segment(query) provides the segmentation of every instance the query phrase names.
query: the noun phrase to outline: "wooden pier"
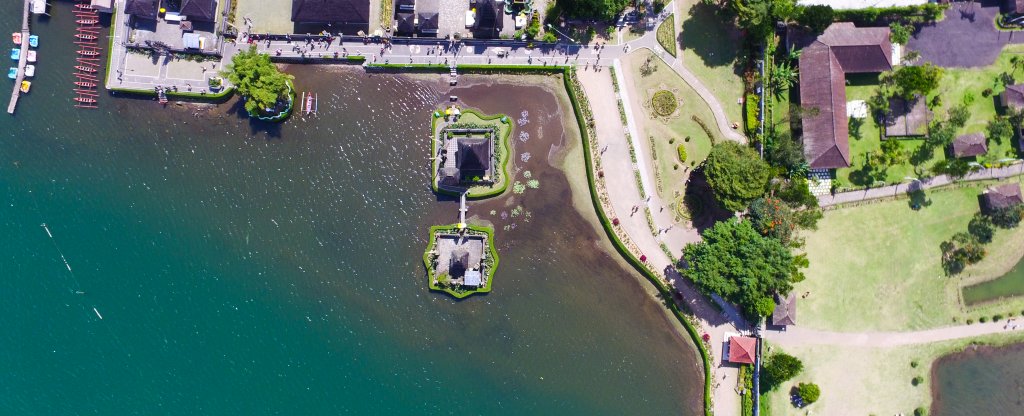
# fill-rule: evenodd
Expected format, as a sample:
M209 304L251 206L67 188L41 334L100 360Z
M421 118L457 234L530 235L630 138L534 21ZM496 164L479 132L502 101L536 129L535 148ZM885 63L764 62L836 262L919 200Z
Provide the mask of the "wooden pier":
M17 72L12 94L8 109L8 114L14 114L20 93L21 84L24 79L25 72L25 68L27 64L27 57L29 49L29 45L30 27L29 28L31 0L24 0L22 29L21 30L22 35L21 50Z

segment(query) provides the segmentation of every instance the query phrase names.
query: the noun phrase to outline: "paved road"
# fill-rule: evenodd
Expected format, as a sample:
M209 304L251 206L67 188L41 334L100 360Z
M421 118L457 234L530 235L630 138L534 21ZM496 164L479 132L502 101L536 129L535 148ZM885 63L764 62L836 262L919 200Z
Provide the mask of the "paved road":
M1024 33L998 31L994 25L995 16L999 13L999 0L985 0L980 2L956 2L945 13L945 18L941 21L931 24L921 26L908 43L907 48L920 52L923 61L932 62L943 67L979 67L991 65L1007 43L1024 43Z
M950 184L955 181L947 175L939 175L918 181L908 179L908 181L901 184L863 190L838 193L834 195L823 195L818 197L819 205L823 207L842 204L896 196L920 189L926 190L932 188ZM994 179L1001 179L1021 175L1024 171L1024 162L1019 162L1014 165L1000 168L985 169L966 175L961 181L974 181Z
M1024 321L1015 318L1008 321L983 323L939 328L912 332L865 332L855 333L822 331L795 326L791 327L786 331L763 331L763 337L771 342L784 346L823 345L874 347L891 347L905 345L921 344L975 337L985 335L1015 331L1024 331Z

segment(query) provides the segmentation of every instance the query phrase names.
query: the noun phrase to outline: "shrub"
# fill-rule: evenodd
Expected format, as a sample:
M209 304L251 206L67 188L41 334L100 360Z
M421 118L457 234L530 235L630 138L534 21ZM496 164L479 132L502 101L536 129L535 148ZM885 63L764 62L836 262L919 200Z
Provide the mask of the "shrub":
M913 362L912 360L910 364L912 368L917 368L919 364L918 361L914 360Z
M797 387L797 394L802 400L805 404L810 404L816 402L820 397L820 390L819 386L813 383L799 383Z
M995 322L1001 321L1003 319L1003 315L1001 314L995 314L992 319Z
M894 22L890 24L890 37L892 42L903 45L907 44L911 35L913 30L913 26L909 25L905 25L898 22Z
M974 323L974 320L972 319L968 319L967 318L966 322L969 326L970 325Z
M674 57L677 57L677 51L675 39L676 37L674 22L674 15L670 15L658 28L656 33L657 41L668 53Z
M983 316L979 318L979 322L982 323L986 323L988 320L989 319L985 316Z
M1018 206L997 210L990 214L989 217L994 225L1006 229L1017 227L1021 221L1022 217L1022 208Z
M678 103L673 93L667 90L660 90L653 95L652 102L653 109L658 116L668 116L673 114L677 110Z
M927 416L927 410L923 407L919 407L914 410L914 415L917 416Z
M677 152L680 162L686 162L687 158L687 154L685 146L681 144L677 146Z
M808 27L816 33L822 33L834 20L835 12L831 6L825 5L811 5L803 8L796 20L801 24Z
M969 234L976 238L981 243L986 244L992 241L994 230L992 223L989 218L978 213L968 224L968 230Z
M745 127L748 134L753 134L757 132L759 124L758 122L759 102L759 96L753 93L749 93L746 95L745 106Z
M912 379L912 384L913 386L917 386L923 382L923 378L921 376L917 376Z

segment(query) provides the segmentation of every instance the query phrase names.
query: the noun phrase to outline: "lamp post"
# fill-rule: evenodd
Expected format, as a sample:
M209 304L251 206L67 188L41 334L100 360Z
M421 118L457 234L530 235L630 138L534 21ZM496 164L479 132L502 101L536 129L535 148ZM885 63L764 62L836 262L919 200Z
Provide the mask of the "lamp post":
M573 43L580 43L580 42L560 31L551 24L549 23L545 25L547 26L546 27L553 30L569 40Z

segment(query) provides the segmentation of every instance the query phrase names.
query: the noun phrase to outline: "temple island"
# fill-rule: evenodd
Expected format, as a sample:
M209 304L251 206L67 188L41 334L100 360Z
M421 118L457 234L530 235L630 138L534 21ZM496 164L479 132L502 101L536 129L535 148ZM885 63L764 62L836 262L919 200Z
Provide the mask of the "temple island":
M490 292L494 275L499 259L493 244L493 228L462 224L431 226L429 243L424 255L424 263L426 267L431 290L443 291L457 298L464 298L472 294Z
M470 109L462 110L453 105L444 110L435 111L432 120L432 144L431 148L432 168L432 186L435 192L456 195L466 194L468 198L477 199L500 195L508 188L509 139L512 129L511 121L504 114L492 115L485 115Z

